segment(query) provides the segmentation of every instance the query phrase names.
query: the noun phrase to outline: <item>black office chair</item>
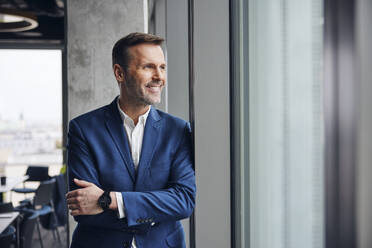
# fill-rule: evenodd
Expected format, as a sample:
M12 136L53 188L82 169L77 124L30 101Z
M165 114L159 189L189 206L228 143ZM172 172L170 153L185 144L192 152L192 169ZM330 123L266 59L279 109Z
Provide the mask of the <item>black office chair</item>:
M35 193L35 195L32 201L29 205L24 205L19 208L20 211L26 214L36 214L37 216L36 226L38 231L39 238L41 247L43 248L43 244L40 229L40 216L50 215L54 219L54 223L57 223L57 219L54 208L53 200L53 196L54 188L56 180L53 178L46 181L41 182ZM50 228L52 229L54 238L56 233L59 242L61 243L61 241L58 230L56 225Z
M23 183L25 187L21 188L15 188L11 191L13 192L26 194L31 193L35 193L36 189L37 188L30 188L25 186L26 184L24 183L28 182L41 182L50 179L48 172L49 168L50 167L44 166L29 166L27 169L26 174L24 174L28 176L28 179Z
M8 202L4 203L0 203L0 213L6 213L13 212L14 210L14 208L12 202Z
M15 240L16 233L16 229L12 226L8 226L0 235L0 247L3 248L10 248L12 244Z
M67 192L66 176L63 174L59 174L59 175L52 177L56 179L56 183L54 188L53 199L54 209L55 214L57 217L57 223L55 223L55 219L51 214L46 216L40 216L40 221L42 226L46 229L52 229L56 226L60 227L60 226L64 227L64 228L67 233L67 224L68 218L67 211L68 213L66 200L65 196Z
M37 223L38 215L37 213L27 213L29 214L24 214L23 218L20 224L20 232L19 230L20 238L20 247L23 248L33 248L32 245L32 243L33 235L36 223Z

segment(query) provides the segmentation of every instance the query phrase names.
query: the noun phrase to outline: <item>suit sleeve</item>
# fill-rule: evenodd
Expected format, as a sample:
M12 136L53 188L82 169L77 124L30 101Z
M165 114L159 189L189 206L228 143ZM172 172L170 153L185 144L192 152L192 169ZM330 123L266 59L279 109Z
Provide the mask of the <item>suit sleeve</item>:
M94 157L89 149L89 147L77 121L71 120L69 126L67 150L67 159L69 179L69 191L77 189L77 187L72 180L75 178L87 181L93 183L99 187L102 188L99 182L98 178L98 173L96 167L96 163ZM75 216L74 218L78 223L85 224L90 226L105 227L115 228L116 224L120 229L122 224L118 220L116 211L106 211L102 213L95 215L85 215Z
M191 131L188 122L185 126L183 136L178 146L172 162L169 183L167 188L163 190L140 192L122 192L123 200L125 208L125 215L129 226L133 226L145 223L153 222L172 221L178 220L189 217L192 213L195 203L196 189L191 144Z

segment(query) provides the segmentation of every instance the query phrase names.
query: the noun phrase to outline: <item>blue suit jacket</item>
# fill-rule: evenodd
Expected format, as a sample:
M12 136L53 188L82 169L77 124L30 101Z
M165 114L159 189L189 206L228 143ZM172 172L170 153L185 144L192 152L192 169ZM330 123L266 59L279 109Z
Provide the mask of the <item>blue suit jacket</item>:
M76 189L73 178L82 179L93 183L105 190L122 192L126 218L120 220L116 211L109 210L97 215L84 215L76 217L78 224L74 232L71 247L87 247L91 248L106 247L129 247L134 235L138 248L144 248L185 247L184 233L179 220L189 217L194 209L196 188L191 149L191 133L189 124L180 119L155 109L151 108L145 127L141 155L137 171L135 171L125 130L116 103L116 98L111 104L80 116L70 121L68 137L68 159L69 181L70 190Z

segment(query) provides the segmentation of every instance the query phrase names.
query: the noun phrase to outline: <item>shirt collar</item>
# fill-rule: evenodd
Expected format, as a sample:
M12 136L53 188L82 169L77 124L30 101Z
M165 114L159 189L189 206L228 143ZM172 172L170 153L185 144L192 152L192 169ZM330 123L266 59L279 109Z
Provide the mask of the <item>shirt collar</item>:
M120 108L119 100L119 96L117 99L117 106L122 120L124 123L126 119L130 120L132 124L133 123L134 123L132 119ZM145 126L147 118L151 109L151 105L150 104L148 111L146 111L143 115L139 116L139 121L137 122L140 122Z

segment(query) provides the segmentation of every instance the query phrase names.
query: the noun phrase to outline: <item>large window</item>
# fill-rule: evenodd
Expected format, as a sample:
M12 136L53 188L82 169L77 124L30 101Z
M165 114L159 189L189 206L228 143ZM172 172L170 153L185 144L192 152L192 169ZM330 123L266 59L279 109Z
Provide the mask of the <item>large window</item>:
M250 0L248 1L236 1L236 19L234 51L234 114L233 131L234 135L235 189L234 207L235 213L235 237L236 247L286 248L324 248L324 179L322 106L323 20L322 1L318 0L297 1L293 0L278 1L274 0Z
M28 165L42 165L49 166L50 170L50 174L58 173L62 163L62 59L60 50L16 50L12 49L8 50L3 50L0 50L0 166L6 166L6 174L9 176L18 176L22 175Z

